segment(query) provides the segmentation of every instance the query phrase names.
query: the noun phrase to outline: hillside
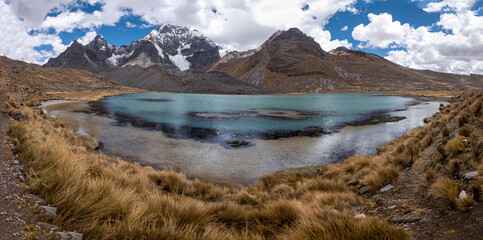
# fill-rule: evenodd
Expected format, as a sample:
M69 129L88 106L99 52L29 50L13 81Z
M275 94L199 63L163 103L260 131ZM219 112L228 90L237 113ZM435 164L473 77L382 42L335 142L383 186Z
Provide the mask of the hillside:
M171 25L165 25L152 31L143 38L117 48L113 45L109 45L105 39L99 35L87 45L81 45L76 41L57 57L49 60L45 67L70 68L86 70L103 75L112 81L122 85L156 91L211 93L238 93L243 94L254 93L310 93L352 91L445 91L475 89L483 89L483 75L461 75L406 68L373 54L340 47L329 52L324 51L314 39L295 28L276 32L258 48L242 52L229 52L220 60L219 48L213 41L200 34L197 30L186 27Z
M21 101L30 101L29 94L23 99L6 101L4 105L9 115L19 111L21 118L9 127L8 134L19 165L24 166L25 184L38 202L55 207L55 214L47 216L40 211L40 218L63 229L90 239L116 239L120 238L167 239L349 239L407 239L411 236L417 239L476 239L481 236L483 212L480 203L482 199L482 129L483 93L479 91L465 94L451 100L450 106L441 107L442 112L427 120L428 124L378 148L378 154L367 156L356 155L341 163L312 168L290 169L262 176L256 185L235 187L223 186L187 178L181 173L157 170L105 155L94 150L91 137L77 135L62 123L41 113L39 109L21 106ZM41 236L53 237L48 229L29 231L38 228L27 226L25 231L30 238ZM27 208L38 209L35 202L26 199ZM46 86L50 86L55 77L45 80ZM27 81L25 87L31 88L35 81Z
M102 73L105 77L121 85L144 89L152 91L162 91L186 93L195 93L238 94L252 94L271 93L271 91L262 89L253 85L234 78L224 73L216 72L208 72L193 70L188 70L180 74L174 75L169 72L159 65L155 65L145 68L138 66L127 66L107 71Z
M242 53L229 53L208 70L227 73L231 76L253 84L260 87L282 92L292 92L309 93L339 91L378 91L455 90L483 88L483 76L475 75L468 76L433 72L410 69L393 63L374 54L351 50L341 47L329 52L323 51L317 43L298 29L293 28L286 31L277 32L259 48Z
M59 68L46 68L35 64L31 64L20 61L12 60L6 57L0 56L0 89L4 92L11 98L27 98L32 101L36 101L40 99L48 99L65 98L71 96L77 95L77 98L84 99L98 95L109 95L132 92L139 92L140 90L122 86L114 83L99 75L83 70Z

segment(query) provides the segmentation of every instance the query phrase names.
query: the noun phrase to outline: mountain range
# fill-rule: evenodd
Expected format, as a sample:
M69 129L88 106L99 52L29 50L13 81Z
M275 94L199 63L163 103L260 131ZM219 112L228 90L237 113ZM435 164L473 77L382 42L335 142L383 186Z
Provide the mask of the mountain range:
M188 27L172 25L165 25L152 31L142 39L134 41L129 45L117 47L109 44L101 35L97 35L90 43L83 45L75 41L62 53L57 58L52 58L43 66L48 67L73 68L87 70L104 76L114 82L123 85L157 91L248 94L246 93L313 93L343 91L394 91L441 90L463 90L483 87L483 75L460 75L413 69L396 64L374 54L352 50L342 47L327 52L322 49L318 43L298 29L294 28L284 31L277 31L258 48L242 52L229 52L221 58L219 46L196 30Z

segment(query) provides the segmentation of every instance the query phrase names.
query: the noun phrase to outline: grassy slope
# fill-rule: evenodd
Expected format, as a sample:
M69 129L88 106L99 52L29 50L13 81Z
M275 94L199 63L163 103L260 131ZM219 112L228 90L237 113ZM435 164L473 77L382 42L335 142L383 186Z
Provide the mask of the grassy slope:
M61 123L27 107L20 107L26 119L11 126L9 134L28 170L29 183L33 192L46 199L48 203L58 207L58 213L53 222L67 229L75 229L84 233L86 237L112 239L141 237L149 239L167 238L190 239L264 239L268 238L287 239L323 238L328 239L407 239L409 234L377 217L358 219L354 217L362 207L368 206L372 199L355 194L362 187L367 187L372 193L389 183L396 183L404 168L413 166L417 162L422 151L440 143L439 154L433 157L427 171L434 171L433 178L429 178L426 189L428 197L448 211L467 211L481 199L481 176L470 182L447 177L467 169L481 169L481 108L483 92L454 100L451 107L446 108L443 114L439 114L427 125L380 148L379 154L369 156L354 156L343 163L326 166L308 171L296 171L283 177L279 174L262 176L257 185L246 187L225 187L194 180L189 180L180 173L156 170L119 160L90 150L82 137L75 135ZM467 189L470 197L466 200L459 200L456 195L462 187Z
M9 114L20 108L24 116L23 120L12 125L9 131L10 139L15 143L17 153L27 169L28 182L32 192L58 208L58 214L52 221L65 229L82 231L85 237L92 239L107 239L140 238L153 239L166 238L189 239L377 239L406 239L410 236L399 227L389 224L387 214L379 211L377 200L357 193L361 188L367 188L373 193L390 182L396 185L395 193L402 190L399 186L406 181L410 172L419 171L427 181L419 184L418 193L428 202L439 207L450 216L472 213L477 209L474 205L482 199L482 145L480 140L482 136L481 106L483 99L483 92L475 93L457 98L428 124L380 148L378 154L367 156L355 156L342 163L316 168L293 169L262 176L258 184L246 187L225 187L186 178L183 174L167 171L160 171L130 163L93 151L85 138L76 135L61 123L44 115L40 111L21 105L31 101L37 94L30 92L17 94L24 97L8 100L5 105ZM477 169L480 174L475 180L466 181L461 178L462 172ZM466 200L459 200L455 194L461 189L465 189L470 197ZM368 217L357 219L353 216L364 211ZM478 231L465 236L477 238ZM401 170L412 167L406 174ZM409 200L419 200L411 195ZM417 236L425 237L410 229Z
M379 238L406 239L407 235L402 229L396 228L373 217L358 220L354 218L355 211L350 207L357 204L359 200L345 182L317 177L313 178L303 178L296 182L271 186L267 185L271 177L267 175L259 185L247 187L231 188L219 186L195 180L188 180L180 173L165 171L160 171L119 160L87 149L85 142L60 123L28 108L21 108L27 119L11 126L9 134L17 149L19 155L29 170L28 177L33 192L58 208L58 213L53 222L67 229L75 229L84 233L86 237L96 239L143 238L152 239L167 238L190 239L254 239L277 238L294 239L319 238L324 235L326 239L340 238L349 239L357 237L367 238L374 237Z
M57 99L94 100L107 95L126 93L140 92L140 90L132 88L121 86L111 82L105 78L87 71L73 69L47 68L34 64L30 64L20 61L12 60L6 57L0 56L0 88L12 101L18 104L23 103L31 103L36 104L39 100L52 99Z

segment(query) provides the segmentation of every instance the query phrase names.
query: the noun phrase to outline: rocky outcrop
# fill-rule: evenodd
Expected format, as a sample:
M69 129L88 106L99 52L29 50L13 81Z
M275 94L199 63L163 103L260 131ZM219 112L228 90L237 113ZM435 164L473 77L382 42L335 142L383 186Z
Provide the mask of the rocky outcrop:
M183 71L191 69L199 70L211 65L220 59L219 48L214 42L204 36L196 30L192 28L173 25L165 25L152 31L142 39L134 41L129 45L124 45L118 48L113 45L109 45L101 35L97 35L89 44L83 45L75 41L62 53L56 58L51 58L45 66L50 67L72 68L83 69L95 72L101 72L110 71L111 69L126 66L138 66L146 68L155 65L161 66L171 73L177 74Z
M329 91L334 87L332 81L327 81L329 76L339 76L334 68L329 65L327 61L328 53L323 50L318 43L298 29L293 28L286 31L279 31L274 34L258 48L253 50L242 53L228 53L215 65L209 70L224 72L232 76L255 85L281 92L308 92ZM346 83L337 83L338 88L346 86Z
M211 67L210 71L224 72L234 77L266 89L281 92L290 92L311 93L341 91L410 91L470 89L481 89L483 85L483 78L479 76L467 76L411 69L391 62L377 55L361 51L351 50L344 47L337 48L329 52L325 52L313 38L307 36L298 29L293 28L285 31L279 31L275 33L258 48L241 53L235 52L228 53L218 62Z

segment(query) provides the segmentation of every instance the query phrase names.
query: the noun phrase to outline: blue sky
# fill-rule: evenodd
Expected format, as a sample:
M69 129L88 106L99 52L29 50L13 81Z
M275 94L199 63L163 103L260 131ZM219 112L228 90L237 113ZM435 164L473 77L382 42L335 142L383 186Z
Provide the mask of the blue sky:
M413 2L409 0L375 0L371 2L359 1L353 6L357 9L357 13L350 12L346 11L342 12L338 12L330 18L328 24L323 27L331 33L333 38L338 39L346 39L353 45L353 49L356 49L377 54L385 57L390 49L366 48L359 48L358 46L361 42L353 39L351 35L351 29L360 24L368 24L370 20L366 17L368 13L391 13L395 20L407 23L415 27L432 25L439 19L440 13L430 13L422 10L429 1ZM94 29L97 33L102 35L107 39L109 43L118 46L125 44L129 45L132 41L140 39L146 35L152 30L161 25L152 25L147 22L142 20L142 16L131 15L124 16L113 26L109 26L103 25ZM68 44L82 37L92 29L76 29L72 32L61 32L60 34L63 44ZM90 5L85 3L80 7L72 8L71 11L76 11L80 10L89 13L101 9L101 4ZM310 8L310 4L301 5L302 10ZM136 25L136 27L127 27L127 22ZM49 13L48 16L54 16L59 13ZM345 26L349 28L345 31L340 30ZM328 51L332 49L324 49Z
M324 50L328 51L339 46L343 46L377 54L402 65L416 68L459 73L483 73L483 52L483 33L482 0L297 0L280 0L276 2L269 0L234 0L230 1L210 0L181 0L172 2L141 0L77 0L73 1L51 0L9 0L0 5L0 14L9 15L8 21L0 22L0 31L9 33L9 36L0 37L0 44L9 39L26 39L14 47L0 47L0 54L33 62L41 63L60 53L73 41L79 39L85 44L97 34L103 35L109 43L118 46L140 39L159 26L169 23L189 26L198 30L227 50L246 50L257 47L272 34L279 29L297 27L316 40Z

